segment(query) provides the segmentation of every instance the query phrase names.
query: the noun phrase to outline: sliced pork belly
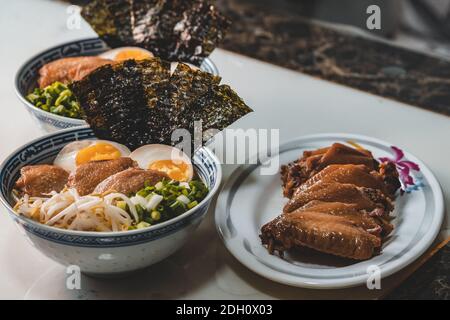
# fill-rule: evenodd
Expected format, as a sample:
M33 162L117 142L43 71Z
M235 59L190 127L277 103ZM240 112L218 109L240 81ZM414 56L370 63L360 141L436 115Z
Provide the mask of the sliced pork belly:
M314 200L333 202L352 203L356 205L358 209L363 209L369 211L375 210L377 208L386 212L392 211L393 207L392 201L388 198L380 191L376 189L355 186L354 184L332 182L330 183L321 181L304 190L300 188L297 189L292 197L284 207L283 212L287 213L299 208Z
M366 230L361 225L342 216L319 212L304 210L297 210L287 214L283 214L262 227L260 236L263 244L267 246L270 253L277 251L281 254L286 250L296 247L305 246L323 252L351 259L362 260L368 259L380 251L381 243L381 237L372 234Z
M17 181L15 187L20 191L31 196L45 196L53 191L60 192L66 184L68 179L69 173L57 166L45 164L41 164L37 165L31 165L20 168L21 176Z
M107 178L117 173L132 167L136 167L137 163L129 157L123 157L113 160L93 161L79 165L73 173L69 176L68 187L75 188L80 195L86 195L92 193L98 184Z
M111 176L107 178L99 184L96 187L93 192L95 194L101 194L106 192L113 191L121 193L127 195L135 193L144 187L146 182L150 185L154 185L160 181L164 179L171 179L163 172L152 170L145 170L138 168L129 168L129 169L122 171Z

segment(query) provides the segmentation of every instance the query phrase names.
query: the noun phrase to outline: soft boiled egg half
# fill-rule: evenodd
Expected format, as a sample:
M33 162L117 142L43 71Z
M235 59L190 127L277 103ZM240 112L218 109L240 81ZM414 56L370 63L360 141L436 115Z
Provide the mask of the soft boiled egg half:
M194 172L192 163L189 157L185 153L178 149L167 145L155 144L148 145L145 145L133 151L129 156L131 158L137 162L140 168L160 171L166 173L171 179L183 182L187 182L191 180Z
M54 165L58 166L69 172L75 171L76 167L80 165L91 161L112 160L122 157L126 157L130 155L130 150L125 146L115 142L103 140L84 140L80 141L76 141L68 144L59 152L54 161Z
M121 47L119 48L113 49L105 52L99 55L99 57L116 61L122 61L130 59L138 60L149 59L155 56L149 51L145 49L138 47Z

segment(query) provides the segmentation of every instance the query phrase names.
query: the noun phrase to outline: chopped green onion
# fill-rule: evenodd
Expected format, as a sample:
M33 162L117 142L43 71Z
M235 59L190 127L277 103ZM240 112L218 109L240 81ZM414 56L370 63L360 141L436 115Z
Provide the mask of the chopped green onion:
M151 224L144 221L142 221L136 225L136 228L139 229L145 228L151 226Z
M180 183L177 181L164 179L153 186L146 184L144 188L138 191L131 199L136 208L139 217L136 226L143 222L152 225L160 223L171 219L198 205L208 193L208 189L202 181L194 180L188 183Z
M54 82L54 83L42 89L36 88L30 93L26 97L33 105L45 111L53 113L61 116L73 118L81 119L83 114L79 104L68 87L60 82Z
M193 201L191 202L187 205L188 209L191 209L199 204L198 203L197 201Z
M116 204L117 207L123 210L127 210L127 203L124 201L117 201Z
M159 212L155 210L156 211L152 211L151 214L151 218L156 221L160 220L161 216L160 212Z
M181 202L185 204L186 205L192 201L189 198L182 194L183 195L178 196L176 199Z

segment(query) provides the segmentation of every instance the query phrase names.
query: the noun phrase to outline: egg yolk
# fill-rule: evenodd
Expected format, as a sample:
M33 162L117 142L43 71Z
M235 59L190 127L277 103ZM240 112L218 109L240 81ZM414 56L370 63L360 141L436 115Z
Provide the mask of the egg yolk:
M175 162L171 160L159 160L152 163L148 166L148 169L159 171L166 173L171 179L179 181L186 181L189 179L188 172L189 167L185 162L179 161Z
M130 49L132 50L125 50L121 51L115 56L114 60L119 61L120 61L131 59L140 60L147 59L152 57L152 55L147 52L139 50L134 49L136 50Z
M77 153L75 161L77 166L91 161L111 160L120 158L121 154L119 150L115 147L106 143L100 142L82 149Z

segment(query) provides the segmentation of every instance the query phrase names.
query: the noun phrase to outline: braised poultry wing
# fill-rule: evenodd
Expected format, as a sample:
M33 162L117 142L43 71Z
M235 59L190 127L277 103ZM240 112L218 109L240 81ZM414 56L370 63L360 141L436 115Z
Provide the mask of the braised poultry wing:
M312 151L305 151L302 157L296 161L282 167L281 170L284 197L290 197L298 186L328 166L334 164L343 165L348 164L363 165L370 171L374 170L378 171L380 168L380 163L374 159L370 151L364 150L358 150L339 143L334 143L332 146ZM384 164L384 166L390 166L389 170L383 170L383 173L390 174L394 171L391 164ZM397 187L394 191L400 186L397 178ZM395 183L395 178L391 183Z
M343 216L333 215L326 213L312 211L298 210L293 212L279 216L276 219L262 227L262 242L268 246L269 252L276 250L282 252L295 246L305 246L319 251L353 259L368 259L378 252L381 246L381 238L372 234L356 223L347 219Z
M380 252L383 241L393 230L390 214L394 208L395 193L400 186L397 169L390 163L380 163L374 159L370 151L352 148L338 142L329 147L304 152L303 157L281 168L283 194L289 199L283 209L282 214L261 228L261 240L271 253L277 252L282 256L283 252L294 247L307 247L326 253L357 260L365 260Z

